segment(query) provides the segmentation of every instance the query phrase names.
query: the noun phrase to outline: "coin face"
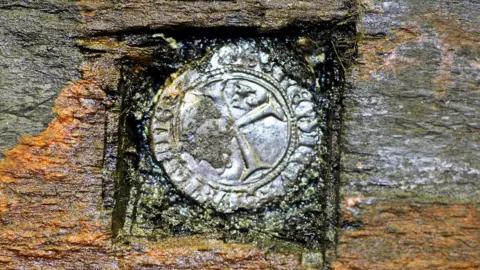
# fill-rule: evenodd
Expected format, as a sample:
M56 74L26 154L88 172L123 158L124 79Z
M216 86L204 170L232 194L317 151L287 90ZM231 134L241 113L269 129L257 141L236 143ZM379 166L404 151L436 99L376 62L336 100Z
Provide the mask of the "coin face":
M186 70L178 76L158 93L150 128L151 147L155 157L162 166L174 186L187 196L202 204L210 206L221 212L232 212L238 209L253 209L258 208L288 192L288 187L299 181L300 175L305 166L312 162L320 137L315 105L310 92L288 77L281 67L269 62L269 55L256 49L252 44L226 45L213 54L204 68Z

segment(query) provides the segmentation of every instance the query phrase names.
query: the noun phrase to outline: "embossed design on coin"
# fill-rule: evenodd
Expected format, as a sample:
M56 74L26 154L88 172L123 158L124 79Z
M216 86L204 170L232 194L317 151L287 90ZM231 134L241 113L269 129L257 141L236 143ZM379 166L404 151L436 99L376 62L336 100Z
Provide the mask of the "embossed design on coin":
M222 48L212 56L209 66L202 71L196 70L187 70L175 79L158 94L150 128L151 144L156 159L161 163L171 182L186 195L199 202L213 206L217 211L230 212L240 209L254 209L286 193L289 184L295 184L304 165L310 163L320 136L317 124L316 110L311 93L286 76L280 68L268 62L268 55L261 52L255 52L252 47L230 45Z

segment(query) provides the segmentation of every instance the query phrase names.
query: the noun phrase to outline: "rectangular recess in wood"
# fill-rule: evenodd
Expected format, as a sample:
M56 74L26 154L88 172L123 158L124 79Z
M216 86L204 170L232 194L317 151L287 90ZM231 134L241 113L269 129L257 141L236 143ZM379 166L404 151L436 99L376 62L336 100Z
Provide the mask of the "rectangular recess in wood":
M183 235L203 235L231 242L253 243L279 251L294 250L309 260L324 262L331 254L335 243L338 220L338 208L341 108L345 72L354 55L355 23L351 19L340 22L309 24L298 21L281 28L237 27L222 26L207 28L186 26L152 30L140 29L123 33L109 33L108 38L95 36L97 46L113 40L122 55L115 60L121 79L117 89L111 89L110 99L119 101L109 111L109 131L106 149L115 152L114 157L105 170L104 191L104 206L112 211L112 230L116 241L126 243L139 238L158 239Z

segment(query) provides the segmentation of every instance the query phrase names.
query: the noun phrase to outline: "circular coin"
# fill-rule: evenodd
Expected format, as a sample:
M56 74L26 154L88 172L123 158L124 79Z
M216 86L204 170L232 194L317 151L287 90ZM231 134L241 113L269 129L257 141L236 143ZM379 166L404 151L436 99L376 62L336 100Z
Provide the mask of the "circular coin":
M299 179L299 172L311 161L320 137L317 122L316 108L311 93L286 76L282 69L268 62L268 55L245 46L229 45L218 50L211 58L208 67L204 70L187 70L174 79L158 93L150 128L151 146L155 157L162 165L171 182L186 195L200 203L209 205L221 212L232 212L238 209L255 209L284 194L290 184L294 184Z

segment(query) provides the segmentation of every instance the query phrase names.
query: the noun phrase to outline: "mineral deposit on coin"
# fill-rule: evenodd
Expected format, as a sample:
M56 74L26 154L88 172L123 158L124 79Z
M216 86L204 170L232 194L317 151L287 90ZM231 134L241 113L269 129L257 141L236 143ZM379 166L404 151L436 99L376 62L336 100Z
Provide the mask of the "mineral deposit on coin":
M289 77L287 72L271 61L268 54L255 47L253 43L245 42L222 47L208 57L205 64L185 71L177 76L157 94L155 106L150 128L151 146L157 161L161 163L169 179L181 192L200 203L211 206L221 212L230 212L240 209L252 209L257 208L288 192L288 187L299 181L300 173L307 164L311 163L320 139L316 109L311 93Z

